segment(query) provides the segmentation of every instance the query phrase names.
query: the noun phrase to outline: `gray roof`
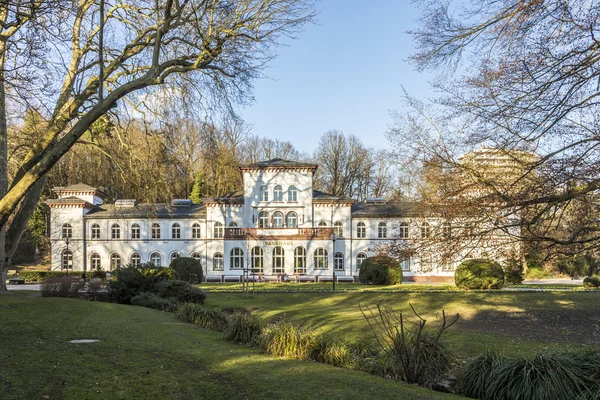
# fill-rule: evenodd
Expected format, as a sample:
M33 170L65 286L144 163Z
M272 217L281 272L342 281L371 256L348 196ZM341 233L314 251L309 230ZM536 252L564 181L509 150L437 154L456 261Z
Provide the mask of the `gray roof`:
M274 158L269 160L245 165L243 165L239 168L267 168L271 167L282 168L317 168L317 165L313 163L307 163L287 160L279 158Z
M398 202L376 203L370 203L358 202L352 205L351 212L353 218L370 218L379 217L383 218L392 217L417 217L430 216L435 213L431 206L426 205L414 202Z
M206 209L204 204L194 204L186 207L178 206L172 206L166 203L150 204L143 203L132 207L116 206L113 204L108 204L97 206L86 215L86 218L175 218L196 217L200 218L206 216Z
M78 197L74 196L69 196L64 198L56 199L50 199L46 200L46 202L51 204L66 203L87 203L86 201Z
M329 201L346 202L350 202L354 203L356 201L353 199L341 196L338 196L331 194L315 190L313 190L313 201L319 202L322 201Z
M71 191L92 192L97 192L102 195L106 196L106 194L94 187L88 185L81 182L65 187L56 187L52 189L55 191Z
M222 196L207 198L202 201L207 203L216 202L216 203L235 204L244 203L243 191L238 191Z

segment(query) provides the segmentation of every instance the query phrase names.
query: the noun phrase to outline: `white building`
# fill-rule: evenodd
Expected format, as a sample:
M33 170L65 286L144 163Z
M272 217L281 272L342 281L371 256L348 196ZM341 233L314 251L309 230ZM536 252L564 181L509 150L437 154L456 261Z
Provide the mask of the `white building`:
M99 268L111 270L125 264L151 263L166 266L174 257L187 256L200 259L208 280L239 280L246 269L251 276L273 279L285 273L290 279L309 280L331 280L335 272L337 280L351 280L358 275L360 264L366 257L377 254L377 245L390 240L417 240L441 223L440 217L430 217L426 222L414 215L414 206L407 203L388 203L381 201L359 203L352 199L330 195L313 189L313 177L318 165L276 159L242 166L243 190L227 196L206 199L200 204L192 204L190 200L175 200L170 204L137 204L135 200L118 200L113 204L103 204L105 194L83 183L55 189L59 199L46 201L51 208L52 270L71 268L82 271ZM418 281L451 279L456 265L462 260L435 266L426 256L402 261L405 279Z

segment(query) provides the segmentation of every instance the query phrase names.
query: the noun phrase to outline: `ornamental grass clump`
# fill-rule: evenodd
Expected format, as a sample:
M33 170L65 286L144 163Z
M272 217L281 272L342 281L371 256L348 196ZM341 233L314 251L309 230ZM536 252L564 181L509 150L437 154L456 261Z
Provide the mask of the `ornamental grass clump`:
M495 353L489 352L476 358L467 364L462 375L459 379L459 391L467 396L485 400L494 400L525 399L537 400L554 399L559 400L582 399L597 399L600 392L600 353L596 352L584 353L574 353L538 355L533 358L522 358L514 359L502 357Z
M426 329L427 321L416 312L412 305L410 305L416 321L406 317L404 313L384 308L378 304L375 308L359 304L360 309L370 328L373 339L380 349L379 354L374 362L370 363L371 372L409 383L413 383L430 388L444 377L450 370L454 361L454 357L443 340L442 336L446 330L458 321L459 314L449 320L443 310L441 322L438 328L434 330Z
M259 338L259 347L266 353L275 356L285 357L306 360L310 359L316 336L313 329L309 327L301 327L287 322L281 321L277 323L270 325L263 329L262 333Z
M356 369L358 364L357 359L357 355L353 353L351 348L345 343L338 339L322 335L314 338L311 351L310 358L315 361L324 363L338 367L349 369Z
M457 268L454 276L456 286L461 289L500 289L503 287L505 278L502 266L494 261L485 259L470 259L462 262Z
M235 313L232 317L230 322L225 331L224 338L229 341L243 344L252 345L256 344L263 328L263 324L262 320L255 316L250 314L239 313Z
M176 317L182 321L199 325L200 327L220 332L224 331L226 329L229 322L225 313L220 310L206 307L198 304L190 303L184 303L176 312Z

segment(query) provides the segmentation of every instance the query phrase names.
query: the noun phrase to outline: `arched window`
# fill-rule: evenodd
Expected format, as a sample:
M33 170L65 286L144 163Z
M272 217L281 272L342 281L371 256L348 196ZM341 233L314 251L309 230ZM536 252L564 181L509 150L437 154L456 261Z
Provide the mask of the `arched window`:
M305 248L301 247L296 247L294 251L294 273L299 274L305 274L306 272L306 252Z
M272 224L273 228L282 228L283 226L283 215L282 213L277 211L278 212L273 213L273 219Z
M358 270L363 262L367 257L367 255L366 254L361 252L362 253L358 253L356 259L356 269Z
M140 239L141 235L141 230L139 224L135 223L131 225L131 239Z
M272 273L275 274L280 274L284 273L284 251L282 247L278 246L273 249L273 256Z
M252 248L251 255L251 265L253 273L263 273L263 265L264 253L262 248L257 246Z
M101 258L99 254L97 253L93 253L90 258L91 262L91 269L94 270L100 270L101 268Z
M114 239L120 239L120 228L119 224L116 224L116 223L112 225L111 230L111 238Z
M152 239L160 239L161 235L161 231L160 226L158 223L153 223L151 229Z
M358 222L357 227L357 238L361 239L366 237L366 226L364 222Z
M113 253L110 257L110 269L113 270L117 268L121 267L121 255L118 253Z
M223 225L221 222L215 222L214 225L214 238L223 238L224 234L224 230Z
M334 224L334 234L338 237L343 237L343 226L341 222L340 221L336 221Z
M237 223L232 221L229 223L229 227L238 227Z
M176 251L172 253L170 257L170 262L172 263L176 258L180 257L180 253L177 251Z
M263 211L264 212L260 212L258 216L258 227L261 228L268 228L269 222L268 224L269 218L268 213Z
M100 225L95 223L91 225L91 239L100 239Z
M384 222L380 222L378 225L378 238L387 238L387 224Z
M141 257L140 253L136 252L135 252L131 254L130 259L130 264L135 267L139 267L141 264Z
M283 200L283 193L282 188L280 185L276 185L274 189L273 201L278 202L282 202Z
M200 252L193 252L190 256L195 259L199 261L200 262L201 262L202 256Z
M296 228L297 226L297 215L294 211L290 212L286 215L286 224L287 228Z
M64 250L62 253L62 258L61 269L73 269L73 254L71 250Z
M429 238L431 234L431 228L429 223L425 222L424 221L421 225L421 237L422 239Z
M198 223L194 223L192 226L192 239L200 239L201 237L201 225Z
M150 256L150 263L157 267L162 265L162 257L160 253L158 252L153 252Z
M244 266L244 254L241 248L236 248L231 249L230 256L230 269L242 269Z
M445 222L442 226L442 237L445 239L451 239L452 237L452 228L450 223L449 222Z
M224 269L224 263L223 254L221 253L215 253L213 257L213 270L216 271L223 271Z
M288 202L297 202L297 196L298 192L295 186L291 185L293 186L289 186L288 191Z
M68 238L72 238L72 228L71 224L67 223L66 223L62 225L62 237L63 239Z
M260 187L259 201L268 201L268 190L267 186L264 185Z
M181 229L179 224L178 223L174 223L172 226L172 239L180 239L181 237Z
M401 222L399 226L399 238L402 239L408 239L409 237L409 224L406 222Z
M321 221L320 223L319 221L318 227L327 227L327 223L325 221Z
M323 248L319 248L315 250L314 255L314 261L315 269L328 269L328 255L327 251Z
M344 255L341 253L340 252L336 252L334 256L334 269L338 271L340 271L344 270Z

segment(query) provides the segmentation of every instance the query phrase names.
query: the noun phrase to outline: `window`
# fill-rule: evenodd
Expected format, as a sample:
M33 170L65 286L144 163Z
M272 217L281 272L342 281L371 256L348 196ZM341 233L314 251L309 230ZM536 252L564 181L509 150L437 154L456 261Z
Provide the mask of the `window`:
M230 256L230 269L240 269L244 267L244 254L241 248L236 248L231 249Z
M447 260L442 260L441 265L441 270L445 272L450 272L454 271L454 262L451 260L449 260L445 259Z
M445 239L451 239L452 237L452 228L450 223L448 222L447 222L442 225L442 237Z
M282 202L283 200L283 193L282 188L280 185L276 185L274 189L273 201L278 202Z
M176 251L172 253L170 257L170 262L172 263L176 258L180 257L180 253Z
M264 202L268 201L268 190L267 186L264 185L260 187L259 201L264 201Z
M378 225L378 238L387 238L387 224L384 222L380 222Z
M72 227L70 224L66 223L62 225L62 237L63 239L68 238L72 238Z
M306 252L305 248L301 247L296 247L294 251L294 273L298 274L302 274L306 273Z
M251 254L251 264L252 272L255 273L263 273L263 259L264 253L262 248L257 246L252 249Z
M174 223L172 226L172 239L180 239L181 237L181 231L180 226L178 223Z
M283 226L283 214L280 212L275 212L273 215L273 227L276 228L282 228Z
M433 270L434 266L433 257L430 255L425 255L420 258L420 271L423 272L430 272Z
M325 221L321 221L320 223L319 221L318 227L327 227L327 223Z
M339 271L344 270L344 257L342 253L338 252L334 254L334 270L335 270Z
M73 267L73 255L72 251L68 250L64 250L62 253L62 260L61 269L72 269Z
M201 227L199 223L194 223L192 226L192 239L200 239L201 237Z
M201 262L202 256L200 252L193 252L191 255L191 257L200 262Z
M110 257L110 269L113 270L120 267L121 265L121 255L118 253L113 253Z
M91 239L100 239L100 226L97 224L92 224L91 229Z
M130 260L131 265L135 267L139 267L141 263L141 257L140 253L135 252L131 255Z
M157 223L153 223L151 229L152 239L160 239L161 234L160 229L160 225Z
M141 230L139 224L135 223L131 225L131 239L140 239L141 235Z
M120 239L120 226L117 224L113 224L111 228L111 238L114 239Z
M430 223L424 222L421 225L421 237L422 239L429 238L431 234L431 228L429 224Z
M367 255L366 254L361 252L360 254L359 252L356 258L356 269L358 270L363 262L367 257Z
M288 187L288 202L297 202L297 190L294 185Z
M358 222L357 227L357 238L365 238L366 236L366 226L364 222Z
M100 270L101 268L101 258L99 254L97 253L93 253L91 256L91 269L94 270Z
M224 232L223 224L219 222L215 222L214 225L214 238L223 238Z
M213 257L213 270L216 271L223 271L224 269L223 254L219 253L215 253Z
M160 253L158 252L153 252L150 256L150 263L157 267L162 265L162 257Z
M261 228L268 228L268 225L269 217L267 212L260 212L258 218L258 227Z
M410 271L410 267L411 263L410 257L409 259L402 260L400 263L401 267L403 271Z
M280 274L284 273L284 251L282 247L278 246L273 249L273 256L272 273L275 274Z
M315 250L314 255L314 261L315 269L328 269L328 255L327 251L323 248L319 248Z
M399 226L399 238L402 239L408 239L409 235L409 224L406 222L401 222Z
M296 228L297 226L297 214L294 212L289 212L286 217L286 224L287 228Z
M334 234L338 237L343 237L343 226L341 222L339 221L338 221L334 223Z
M229 223L229 227L238 227L237 223L232 221Z

